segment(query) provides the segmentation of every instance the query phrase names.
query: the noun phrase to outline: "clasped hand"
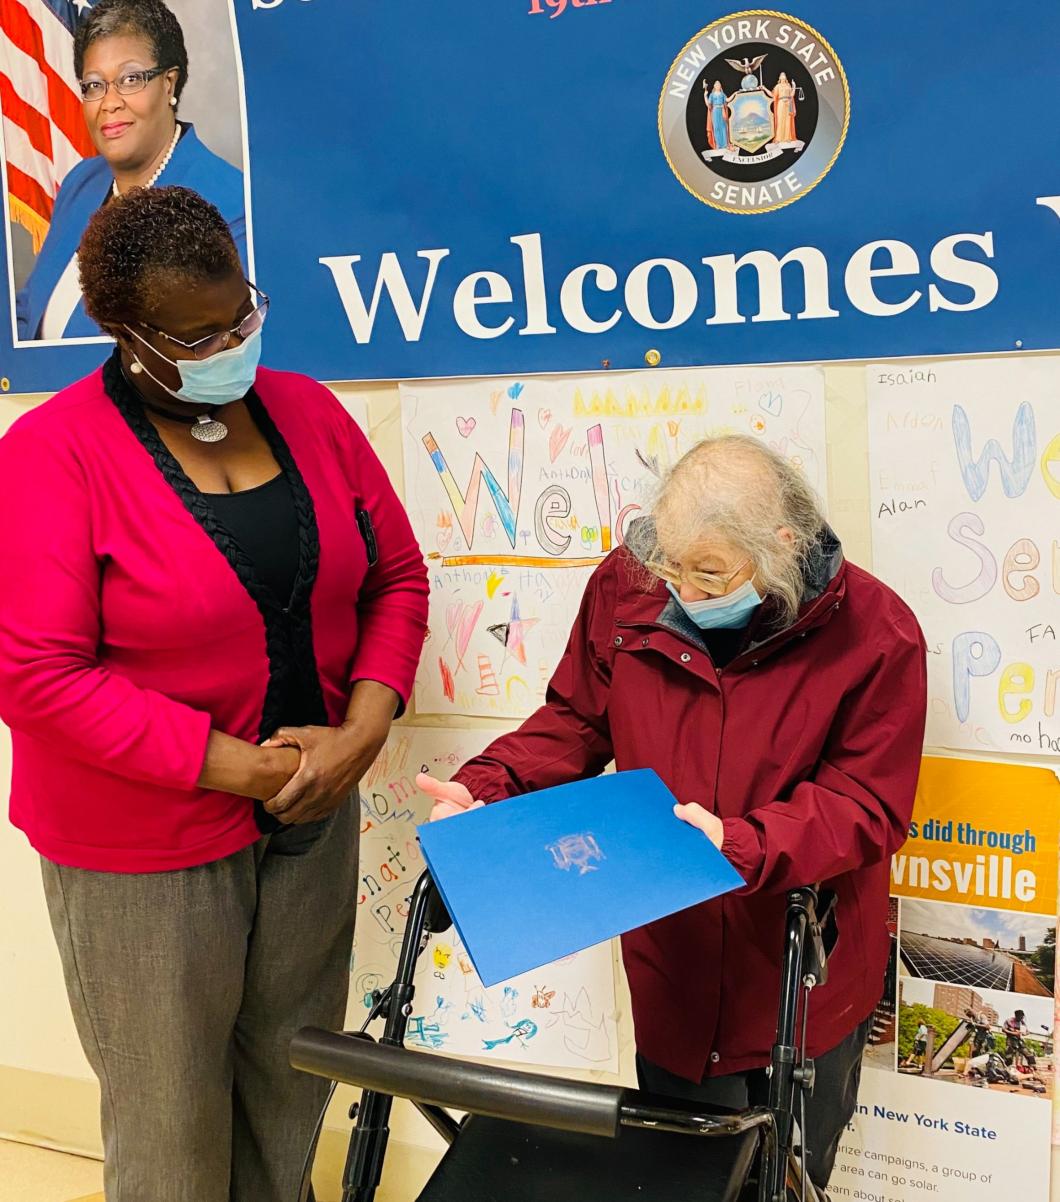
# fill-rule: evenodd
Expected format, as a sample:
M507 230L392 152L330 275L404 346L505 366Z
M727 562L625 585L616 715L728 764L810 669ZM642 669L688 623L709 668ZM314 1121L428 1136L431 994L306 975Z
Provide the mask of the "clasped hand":
M303 824L321 820L331 815L351 795L385 743L389 723L380 723L379 728L346 723L336 727L281 727L262 745L267 748L289 747L298 749L300 756L298 768L280 792L264 803L267 811L286 824Z

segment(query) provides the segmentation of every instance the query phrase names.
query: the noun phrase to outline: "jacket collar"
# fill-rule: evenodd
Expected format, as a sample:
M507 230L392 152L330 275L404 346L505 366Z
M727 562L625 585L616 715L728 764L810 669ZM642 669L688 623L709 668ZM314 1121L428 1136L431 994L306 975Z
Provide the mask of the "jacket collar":
M187 160L195 158L203 147L198 137L194 125L188 122L181 121L177 123L182 127L182 133L175 147L165 171L160 179L160 185L166 174L172 169L180 170L185 164Z
M749 632L749 641L740 656L756 651L768 644L779 646L790 638L827 621L845 593L845 561L840 541L832 529L825 523L804 564L802 597L799 611L794 620L786 622L779 617L775 604L767 597L753 619ZM633 521L627 530L624 547L636 562L629 569L640 578L640 588L627 595L622 614L624 621L646 622L666 628L685 640L704 646L703 634L668 591L663 582L650 577L646 564L655 546L654 520L648 517Z

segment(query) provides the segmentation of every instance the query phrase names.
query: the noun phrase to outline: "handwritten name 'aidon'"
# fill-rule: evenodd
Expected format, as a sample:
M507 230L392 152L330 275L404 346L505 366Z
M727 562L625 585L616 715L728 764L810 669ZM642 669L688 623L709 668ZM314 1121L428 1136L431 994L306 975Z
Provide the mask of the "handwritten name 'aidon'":
M627 319L648 330L670 330L704 316L704 293L713 299L706 326L818 319L839 318L830 264L819 248L801 245L780 256L766 250L705 256L696 269L672 258L652 258L634 265L623 282L610 264L595 261L574 266L558 283L558 312L571 331L600 336ZM554 282L546 277L541 233L526 233L508 239L518 253L503 270L479 269L454 282L439 268L451 254L451 248L420 249L404 261L393 251L382 253L367 299L355 267L363 261L360 254L324 256L318 261L330 271L357 344L371 343L384 293L407 342L419 342L431 304L450 303L455 324L468 337L480 340L498 339L517 328L518 335L555 335ZM994 257L994 234L987 231L954 233L940 239L927 251L932 279L925 279L920 255L908 242L892 239L875 240L856 249L842 269L846 300L855 311L877 318L897 317L924 303L930 311L969 312L987 307L999 293L999 279L990 262ZM894 300L896 277L907 280L906 295ZM876 280L889 280L887 300L877 292ZM444 278L448 301L434 300ZM1039 200L1056 204L1060 216L1060 197Z

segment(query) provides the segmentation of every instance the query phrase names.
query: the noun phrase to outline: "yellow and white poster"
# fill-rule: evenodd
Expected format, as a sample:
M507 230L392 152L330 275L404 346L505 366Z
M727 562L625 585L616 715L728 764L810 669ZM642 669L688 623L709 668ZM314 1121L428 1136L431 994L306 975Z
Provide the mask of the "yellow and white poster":
M1004 1190L1031 1201L1048 1198L1053 1100L1055 1096L1055 987L1060 779L1049 769L928 757L923 764L909 839L892 861L891 956L883 998L875 1014L864 1063L858 1110L841 1150L829 1196L879 1202L909 1202L930 1197L949 1202L988 1202Z

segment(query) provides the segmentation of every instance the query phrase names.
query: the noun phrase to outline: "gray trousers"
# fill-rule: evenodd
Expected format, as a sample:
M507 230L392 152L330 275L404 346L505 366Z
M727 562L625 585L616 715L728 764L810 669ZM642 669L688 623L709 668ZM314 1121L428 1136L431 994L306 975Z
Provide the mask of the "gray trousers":
M359 816L354 799L322 823L286 828L221 861L179 871L138 874L90 872L42 861L45 891L77 1030L87 1058L100 1080L106 1202L295 1202L305 1153L328 1089L326 1082L289 1068L290 1038L305 1024L337 1029L344 1021L356 904Z

